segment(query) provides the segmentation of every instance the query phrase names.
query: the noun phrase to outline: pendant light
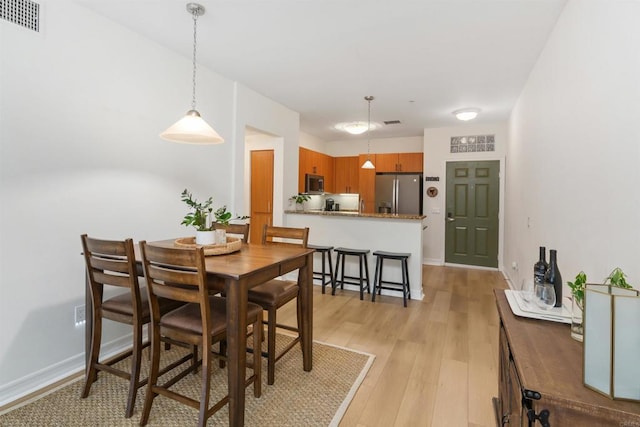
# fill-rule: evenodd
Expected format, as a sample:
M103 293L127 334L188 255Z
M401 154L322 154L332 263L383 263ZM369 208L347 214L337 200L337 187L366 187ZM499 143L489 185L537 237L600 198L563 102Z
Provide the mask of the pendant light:
M184 117L160 134L160 138L170 141L179 143L202 144L216 144L224 142L223 138L202 118L196 108L196 58L197 36L197 18L205 14L205 9L202 5L195 3L187 3L186 8L193 18L193 62L192 85L192 99L191 108Z
M371 119L371 101L375 98L372 96L365 96L364 100L365 99L368 103L368 116L367 139L367 159L361 168L366 169L375 169L374 165L370 159L370 141Z

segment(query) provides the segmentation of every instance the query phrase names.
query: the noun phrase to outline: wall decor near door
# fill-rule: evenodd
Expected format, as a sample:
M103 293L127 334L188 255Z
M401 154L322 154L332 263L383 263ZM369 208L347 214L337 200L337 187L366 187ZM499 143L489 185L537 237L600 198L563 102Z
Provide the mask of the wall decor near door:
M499 179L500 161L488 161L448 162L446 168L446 193L445 262L450 263L490 267L498 267L498 249Z
M475 135L473 136L457 136L451 137L450 148L450 153L475 152L491 152L495 151L495 135Z

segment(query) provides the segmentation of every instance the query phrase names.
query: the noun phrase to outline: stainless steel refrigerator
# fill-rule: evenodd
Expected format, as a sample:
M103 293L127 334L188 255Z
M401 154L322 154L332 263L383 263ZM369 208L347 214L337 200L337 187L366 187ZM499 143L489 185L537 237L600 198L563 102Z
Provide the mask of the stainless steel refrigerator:
M421 215L423 210L422 195L422 174L406 173L377 173L375 186L376 194L375 198L376 202L375 206L378 213L406 214L413 215Z

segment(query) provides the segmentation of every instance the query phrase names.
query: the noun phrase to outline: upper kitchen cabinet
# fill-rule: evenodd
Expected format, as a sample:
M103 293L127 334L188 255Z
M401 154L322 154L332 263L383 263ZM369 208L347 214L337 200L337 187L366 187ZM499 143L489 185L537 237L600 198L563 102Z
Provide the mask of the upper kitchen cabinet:
M367 154L361 154L358 159L358 166L362 165L370 156L376 167L376 169L363 169L359 166L359 187L360 201L363 202L363 206L362 213L375 213L375 181L377 166L377 155L368 156Z
M325 192L334 192L334 173L335 169L334 164L334 158L330 156L301 147L299 149L299 192L305 192L305 175L308 174L319 175L324 177L324 186Z
M335 157L335 193L359 193L359 178L360 168L358 156L352 156L348 157Z
M400 172L423 173L423 153L394 153L382 154L378 153L376 156L376 162L375 164L376 172Z

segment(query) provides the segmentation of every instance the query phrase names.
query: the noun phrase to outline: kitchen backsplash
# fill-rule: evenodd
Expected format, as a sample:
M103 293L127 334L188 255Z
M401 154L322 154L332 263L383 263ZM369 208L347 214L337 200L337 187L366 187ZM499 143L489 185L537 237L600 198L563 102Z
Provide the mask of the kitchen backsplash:
M338 204L341 211L358 211L359 195L357 194L332 194L326 193L321 195L310 195L311 199L310 201L306 202L306 209L313 210L322 210L325 206L325 200L329 198L333 199L335 204Z

